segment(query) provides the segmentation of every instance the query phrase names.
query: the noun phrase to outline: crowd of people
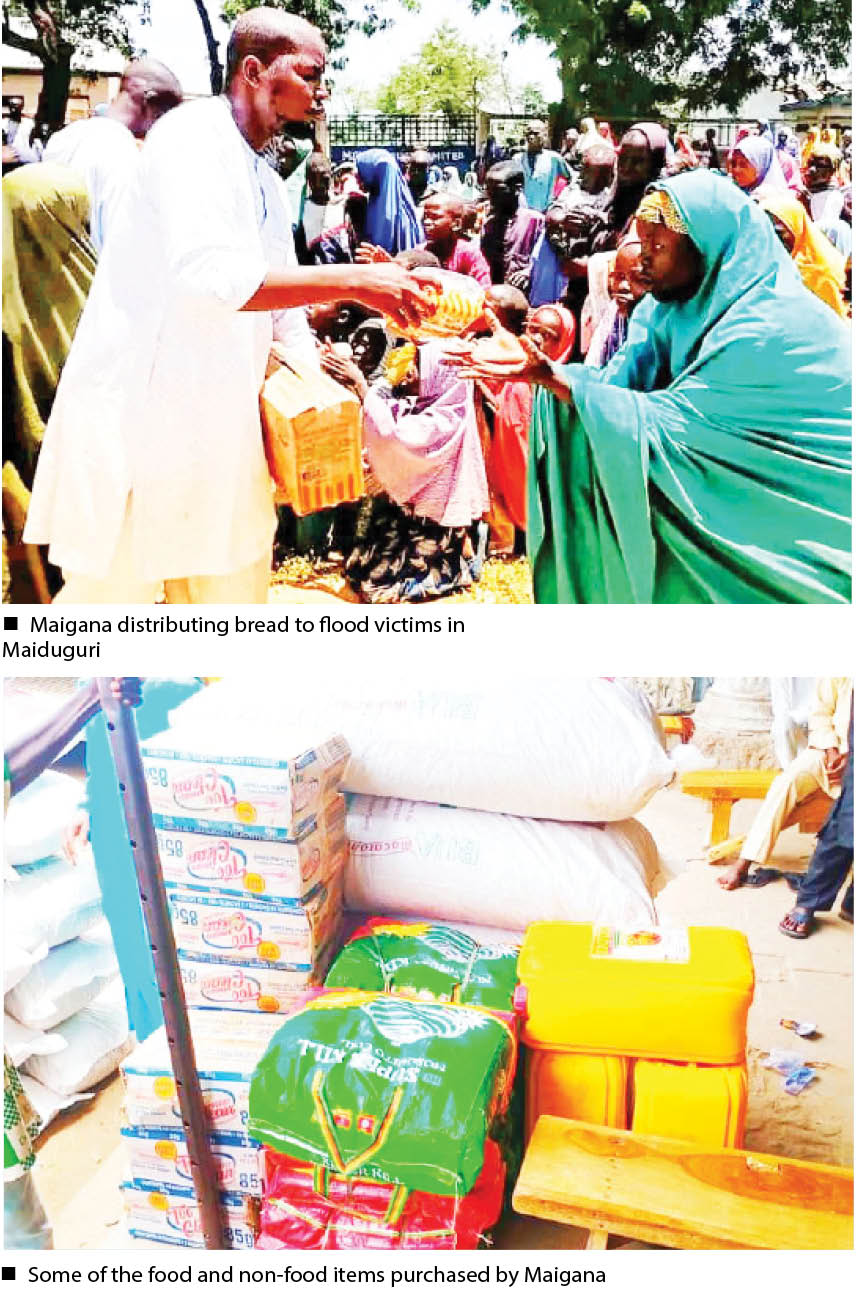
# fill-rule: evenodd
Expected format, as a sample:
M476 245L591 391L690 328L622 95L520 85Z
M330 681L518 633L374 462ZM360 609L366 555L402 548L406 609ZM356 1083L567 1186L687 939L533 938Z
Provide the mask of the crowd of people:
M638 122L620 135L587 117L551 150L544 121L529 121L522 142L505 149L491 136L464 177L422 148L405 157L377 147L335 164L313 146L310 126L324 115L325 44L315 27L272 9L255 9L237 21L230 41L225 96L185 103L177 78L153 59L129 64L117 98L102 115L64 127L28 158L4 135L4 478L4 534L19 535L40 595L66 601L265 601L275 551L339 564L361 600L419 600L468 589L490 555L528 555L536 601L848 601L850 594L850 370L852 137L813 130L804 141L757 123L726 150L656 122ZM274 339L350 389L363 407L366 495L362 501L299 519L284 507L275 518L257 403ZM411 342L433 307L442 271L477 282L485 309L461 340Z

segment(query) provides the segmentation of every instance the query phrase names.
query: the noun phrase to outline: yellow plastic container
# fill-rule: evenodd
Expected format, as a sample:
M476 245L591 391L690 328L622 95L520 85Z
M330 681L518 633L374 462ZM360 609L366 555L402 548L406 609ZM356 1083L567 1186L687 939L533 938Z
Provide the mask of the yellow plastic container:
M748 1091L747 1072L744 1065L725 1067L638 1060L634 1063L632 1132L677 1139L718 1147L741 1147L743 1143Z
M525 1135L528 1142L539 1116L544 1114L617 1128L627 1127L627 1107L629 1063L627 1058L530 1049L526 1054Z
M528 1047L611 1056L621 1055L716 1065L740 1064L745 1057L747 1014L753 997L754 971L746 937L739 931L710 927L666 928L627 933L608 926L541 922L530 925L519 957L518 974L523 986L526 1016L524 1040Z

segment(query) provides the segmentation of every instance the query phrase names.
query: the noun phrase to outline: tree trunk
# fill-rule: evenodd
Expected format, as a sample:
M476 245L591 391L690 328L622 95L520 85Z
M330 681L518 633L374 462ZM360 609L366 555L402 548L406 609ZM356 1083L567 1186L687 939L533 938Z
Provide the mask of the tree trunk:
M75 46L62 40L57 45L52 58L46 49L42 56L43 74L36 115L36 122L49 124L56 129L64 125L71 78L71 63Z
M201 21L205 36L210 64L210 78L212 94L217 95L221 93L223 84L223 73L219 53L219 47L214 35L213 30L204 0L193 0Z

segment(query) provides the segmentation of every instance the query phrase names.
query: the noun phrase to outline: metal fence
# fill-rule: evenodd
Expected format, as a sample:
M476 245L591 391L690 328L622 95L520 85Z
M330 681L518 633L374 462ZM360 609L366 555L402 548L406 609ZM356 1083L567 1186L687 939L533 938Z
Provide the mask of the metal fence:
M358 114L350 116L328 119L328 132L331 145L348 147L354 150L373 147L382 147L398 151L408 151L421 147L439 149L451 146L466 146L475 149L475 120L470 114L448 117L443 114L399 115Z

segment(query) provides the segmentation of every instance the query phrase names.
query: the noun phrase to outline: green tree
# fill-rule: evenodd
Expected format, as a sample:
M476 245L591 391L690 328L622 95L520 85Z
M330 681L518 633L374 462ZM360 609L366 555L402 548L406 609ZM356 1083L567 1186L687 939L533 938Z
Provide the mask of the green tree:
M828 83L834 69L846 66L850 56L851 0L569 0L565 10L561 0L508 0L517 21L516 40L536 36L551 43L561 68L564 107L571 119L587 111L607 119L633 119L657 113L658 108L676 103L692 110L719 103L733 113L746 96L766 86L786 88L804 77ZM492 0L470 0L475 13L487 8Z
M128 22L133 13L147 15L149 0L12 0L3 0L2 19L2 39L5 44L36 57L42 65L43 77L37 109L37 120L59 126L64 122L70 84L72 56L90 41L131 56L132 48Z
M378 92L375 105L384 113L405 113L412 114L442 112L450 118L470 112L476 115L481 99L495 86L499 71L498 61L489 53L462 40L454 27L444 22L428 39L413 58L402 64Z

